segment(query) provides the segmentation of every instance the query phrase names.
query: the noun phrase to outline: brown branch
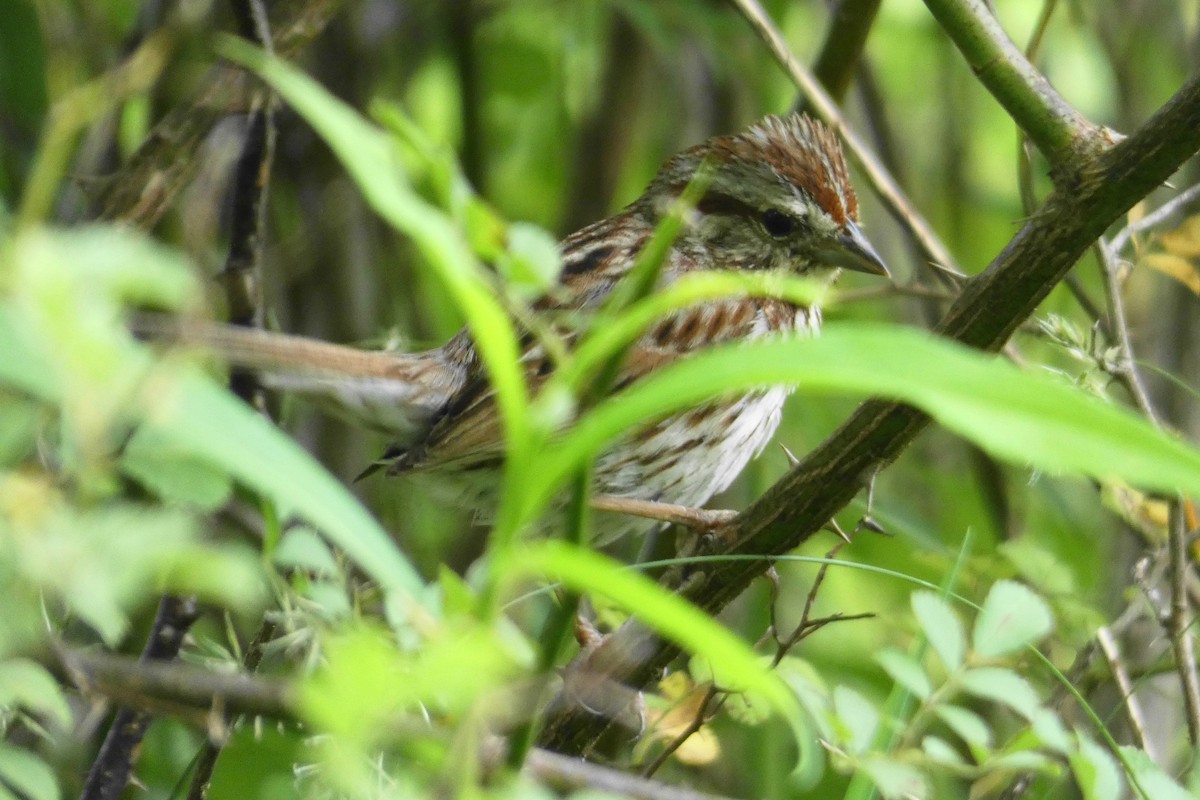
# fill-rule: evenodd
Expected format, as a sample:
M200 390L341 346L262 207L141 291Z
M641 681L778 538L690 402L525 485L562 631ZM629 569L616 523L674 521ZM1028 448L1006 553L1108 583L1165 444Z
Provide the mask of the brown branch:
M983 273L969 281L936 330L939 334L980 350L997 351L1106 228L1163 181L1200 148L1200 77L1194 77L1130 138L1083 163L1073 184L1056 189ZM930 420L923 412L895 402L873 398L862 405L854 415L731 524L733 544L718 543L702 556L776 555L794 549L823 528L827 521L857 494L864 479L895 459ZM591 662L610 666L609 678L630 686L645 686L679 651L674 645L662 641L634 619L608 637L592 655ZM732 559L673 569L662 580L711 616L717 614L763 570L762 562ZM563 704L545 728L541 744L562 752L579 753L607 727L606 721Z
M259 715L285 720L297 720L294 694L290 685L280 680L237 674L220 673L182 662L144 661L106 653L59 648L59 658L62 669L85 696L101 696L133 708L152 711L166 707L204 713L219 709L232 713Z
M133 705L123 704L115 714L106 735L88 772L81 794L82 800L115 800L125 788L129 780L140 744L152 720L152 715L145 710ZM200 615L195 598L184 598L168 595L162 598L139 664L149 669L166 664L176 657L182 646L186 633Z
M287 681L246 674L220 673L185 663L143 662L127 657L60 647L58 668L87 696L100 696L145 711L160 711L166 708L203 718L214 713L258 715L293 723L300 721L293 685ZM532 750L525 761L525 771L550 786L562 789L591 788L641 800L723 800L718 796L672 786L541 750ZM494 769L505 762L505 742L498 737L489 737L482 747L481 757L485 767ZM394 726L397 731L412 730L414 737L431 734L427 721L414 721L410 725L398 720Z

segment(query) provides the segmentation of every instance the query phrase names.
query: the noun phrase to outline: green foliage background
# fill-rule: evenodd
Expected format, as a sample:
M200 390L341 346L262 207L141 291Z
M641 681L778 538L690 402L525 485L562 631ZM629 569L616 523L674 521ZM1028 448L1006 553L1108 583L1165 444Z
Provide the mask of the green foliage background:
M197 626L187 660L231 668L265 608L279 629L265 672L302 681L319 664L302 715L331 738L315 745L294 727L237 730L221 758L211 798L367 792L371 784L401 796L439 786L491 693L505 691L530 670L547 596L478 613L489 586L503 601L547 576L592 593L603 619L630 611L600 596L620 579L613 565L551 548L516 551L404 481L374 479L351 487L379 519L375 523L339 487L381 452L386 442L284 399L282 425L328 469L325 473L188 363L153 357L122 332L121 315L129 303L222 313L215 273L224 259L223 191L236 136L210 136L201 173L147 243L101 230L69 235L16 225L37 191L55 198L46 222L79 223L93 178L119 169L165 109L188 96L214 57L214 31L229 29L224 6L188 2L163 11L170 36L163 71L127 92L91 101L63 183L37 184L51 124L72 90L113 67L157 5L14 1L0 30L0 192L3 244L0 391L0 513L7 537L4 586L20 598L0 646L18 688L25 664L46 663L48 635L136 654L158 591L194 591L220 608ZM478 276L432 259L423 220L454 230L470 221L452 199L458 170L498 220L530 221L559 237L632 201L667 154L794 104L795 91L737 12L720 2L372 2L348 6L297 65L352 109L374 109L383 129L351 116L339 135L314 131L333 109L312 87L292 86L279 126L263 271L265 307L278 328L335 341L396 342L413 349L440 343L491 300ZM961 678L952 651L1030 683L1045 708L960 699L984 720L986 746L946 721L896 730L915 752L926 729L978 763L1012 754L1059 690L1052 674L1021 646L1042 639L1048 625L1017 632L999 651L985 599L1007 590L1007 608L1055 620L1040 652L1064 672L1088 649L1097 626L1135 608L1145 624L1129 636L1161 637L1132 576L1139 559L1160 564L1165 527L1156 500L1127 488L1188 489L1195 453L1141 428L1120 429L1100 404L1069 398L1030 429L992 423L1005 400L987 381L1027 380L931 350L913 336L909 373L880 383L936 414L920 391L958 376L978 406L961 425L928 431L839 521L849 531L868 512L889 534L859 533L838 559L871 568L831 567L812 615L873 613L875 618L834 624L805 640L777 675L830 697L825 740L859 742L862 751L836 753L811 794L865 796L846 766L899 793L913 787L911 769L926 770L929 797L998 791L1020 770L1035 768L1035 796L1118 797L1123 790L1113 756L1096 755L1098 732L1077 708L1058 713L1063 733L1037 733L1042 761L956 771L925 745L930 764L878 757L870 716L896 712L896 685L924 699ZM874 142L968 272L979 270L1006 244L1023 217L1017 131L916 0L890 0L882 5L847 117ZM1196 3L1057 3L1035 63L1082 113L1121 132L1139 124L1195 70ZM0 791L40 798L75 793L95 745L98 719L74 693L43 687L8 689ZM1196 428L1196 298L1179 283L1138 263L1125 285L1137 355L1156 367L1150 387L1167 420L1187 434ZM731 713L714 723L722 754L702 767L669 764L659 777L737 796L794 797L795 719L777 698L775 719L753 725ZM1127 403L1077 301L1061 286L1014 341L1026 373L1053 371L1114 406ZM826 315L832 362L883 342L858 323L892 322L923 329L937 318L941 300L885 290L852 274ZM799 454L820 442L871 388L829 376L829 389L794 395L777 440ZM137 773L151 795L171 796L203 738L203 731L165 718L152 728ZM881 207L861 188L864 223L901 284L929 278ZM804 60L817 53L828 18L823 3L775 2L764 4ZM1097 662L1071 678L1118 741L1127 742L1123 711L1104 668ZM777 623L786 631L798 621L818 565L780 562ZM783 450L769 449L715 506L743 508L788 468ZM1176 703L1155 715L1160 764L1186 782L1189 749ZM771 592L764 580L719 620L750 644L765 631ZM997 4L1013 41L1027 43L1046 6L1031 0ZM1071 422L1113 456L1080 464L1053 461ZM396 736L384 723L419 706L445 726L435 735ZM625 562L670 554L672 539L620 543L613 555ZM725 685L779 688L731 655ZM1142 688L1159 685L1163 660L1129 658ZM1104 288L1089 258L1074 272L1082 290L1099 301ZM912 592L922 582L984 606L976 611ZM691 624L660 598L643 610L665 627ZM859 363L904 367L904 354L863 352ZM1159 775L1126 752L1126 772L1151 784ZM1040 198L1050 187L1035 156L1030 189ZM536 796L542 789L501 781L490 791ZM822 557L836 539L815 539L799 556ZM432 632L405 616L416 604L429 609ZM214 516L238 485L234 513ZM454 789L479 792L468 769ZM314 527L281 527L294 511ZM473 563L487 549L490 578ZM531 473L544 455L530 444ZM1028 391L1056 384L1039 375ZM21 760L34 751L49 769ZM461 586L442 566L469 576Z

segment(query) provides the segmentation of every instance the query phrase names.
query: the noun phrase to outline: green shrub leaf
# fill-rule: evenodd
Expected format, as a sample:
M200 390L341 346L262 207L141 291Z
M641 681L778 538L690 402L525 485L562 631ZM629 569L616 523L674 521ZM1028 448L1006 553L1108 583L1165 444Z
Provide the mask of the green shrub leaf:
M923 590L912 593L911 605L921 627L922 631L948 671L953 672L961 666L965 650L965 637L961 624L947 602L935 593Z
M981 658L993 658L1015 652L1039 640L1052 629L1053 619L1047 606L1036 594L1022 584L1013 581L1003 580L996 583L989 592L974 626L972 641L975 654Z

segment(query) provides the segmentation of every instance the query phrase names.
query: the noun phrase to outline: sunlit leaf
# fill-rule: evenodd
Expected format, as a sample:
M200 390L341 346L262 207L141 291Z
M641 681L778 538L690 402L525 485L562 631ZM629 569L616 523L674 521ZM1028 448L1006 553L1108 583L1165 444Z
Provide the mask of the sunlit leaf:
M566 437L558 453L546 462L544 493L535 501L545 503L553 487L618 435L641 422L693 406L720 394L773 384L795 384L800 392L844 392L890 396L918 406L942 423L1000 457L1050 470L1072 472L1104 479L1117 475L1144 487L1200 494L1200 450L1159 430L1125 408L1110 405L1052 376L1024 371L996 357L983 354L915 330L885 325L843 323L812 339L768 341L711 349L665 368L600 404Z

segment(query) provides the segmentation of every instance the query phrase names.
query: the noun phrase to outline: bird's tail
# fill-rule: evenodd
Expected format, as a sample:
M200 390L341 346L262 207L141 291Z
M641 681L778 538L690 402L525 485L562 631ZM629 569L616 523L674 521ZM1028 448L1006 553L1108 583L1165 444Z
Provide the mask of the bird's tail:
M218 323L147 314L137 316L132 326L136 335L147 340L174 342L211 351L234 368L253 372L263 386L300 395L327 411L396 438L402 446L425 434L437 413L463 381L462 368L448 362L439 350L410 354L363 350L304 337Z

